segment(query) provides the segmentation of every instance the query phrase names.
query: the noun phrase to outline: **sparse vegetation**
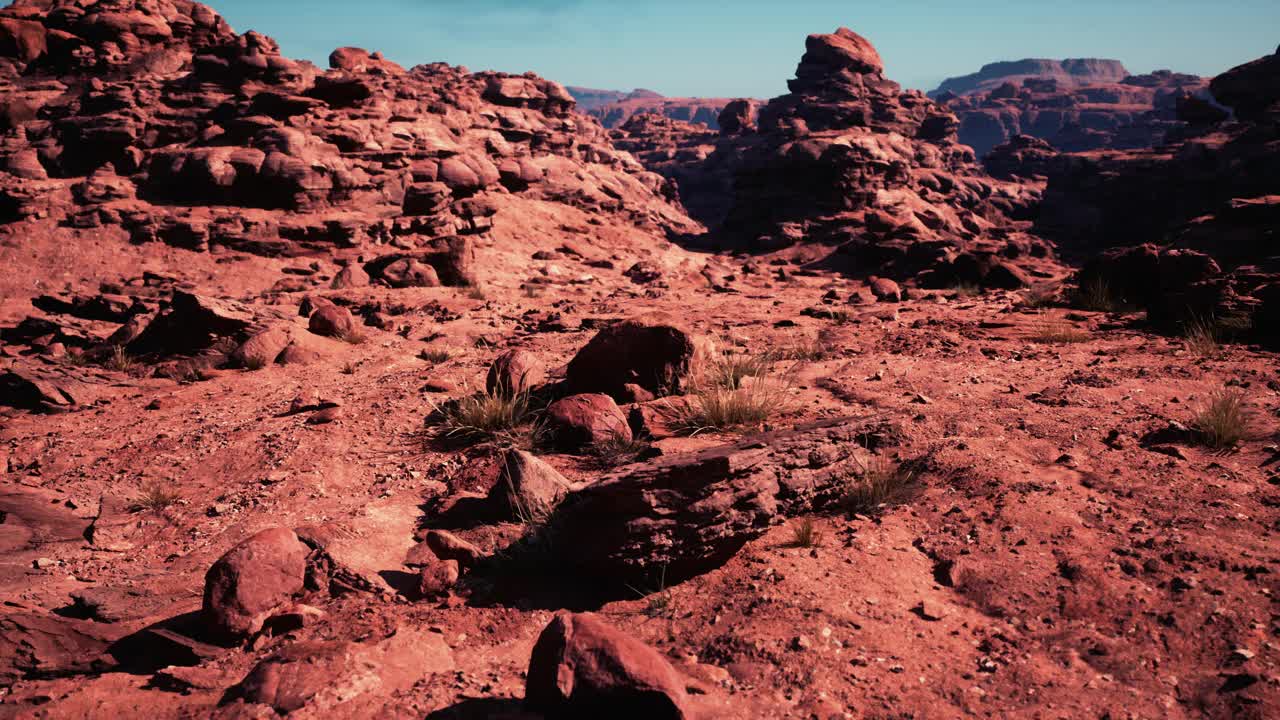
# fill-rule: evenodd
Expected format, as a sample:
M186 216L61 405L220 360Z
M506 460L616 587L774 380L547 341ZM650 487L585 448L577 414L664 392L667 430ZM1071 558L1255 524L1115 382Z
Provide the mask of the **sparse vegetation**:
M172 489L170 485L159 481L146 484L142 489L142 493L133 502L132 507L133 511L143 511L160 512L177 503L182 499L181 495Z
M841 506L848 511L861 514L871 514L890 502L912 484L915 479L915 473L904 465L894 464L882 457L874 457L865 463L858 463L859 467L851 471L846 480L840 499Z
M476 284L468 286L466 295L469 299L481 301L487 300L487 295L483 286Z
M263 356L254 356L244 359L244 365L247 370L254 371L263 369L268 365L268 361Z
M1066 344L1086 342L1091 337L1088 331L1064 320L1052 320L1044 323L1037 327L1030 338L1034 342L1052 344Z
M452 352L445 348L428 348L420 351L418 357L423 360L435 364L439 364L447 361L453 357Z
M521 289L524 296L531 299L534 299L542 297L545 291L545 287L540 284L526 283L521 285Z
M814 548L821 544L823 534L812 517L805 517L792 522L791 526L792 538L789 546L797 548Z
M725 353L710 361L704 371L705 375L704 382L720 388L734 390L742 388L746 378L765 378L770 372L774 363L778 358L773 351L768 350L755 354L737 354Z
M1076 288L1072 296L1071 303L1074 307L1086 310L1102 312L1115 312L1121 309L1121 303L1106 280L1099 277L1093 277L1086 280Z
M816 361L824 359L827 353L826 349L819 336L804 336L787 348L783 355L783 359L799 361Z
M677 606L675 597L667 586L665 580L666 568L664 567L659 578L659 584L656 590L649 592L644 592L633 587L627 586L646 602L643 612L649 619L661 619L674 620L677 614Z
M1239 389L1227 387L1214 392L1201 407L1191 423L1192 429L1196 431L1201 441L1205 446L1217 450L1228 450L1247 438L1250 419L1245 403L1244 393Z
M1219 331L1216 321L1212 318L1193 316L1184 325L1183 337L1188 350L1197 356L1208 357L1216 355L1220 349L1219 340Z
M204 381L208 379L208 374L205 365L195 360L185 360L178 363L174 368L173 375L180 382L192 383Z
M773 382L766 378L756 378L740 387L733 389L708 383L700 383L694 387L688 402L677 405L668 405L672 427L681 432L692 435L711 430L757 426L786 407L788 403L787 385Z
M341 373L345 375L352 375L356 374L359 365L354 361L348 361L343 364L340 370Z
M132 356L128 354L124 347L120 345L114 345L104 364L108 369L123 372L128 372L136 366L137 362Z
M982 290L978 285L972 283L962 282L953 286L952 290L956 299L966 299L975 297L981 294Z
M436 408L439 419L438 426L445 437L471 441L514 439L518 428L532 419L529 394L525 392L512 394L481 392L451 402Z
M595 443L591 449L592 455L601 468L614 468L634 462L650 447L648 443L638 439L630 439L617 435L613 435L607 440Z
M1020 306L1033 309L1044 309L1052 306L1057 302L1059 291L1059 287L1052 285L1044 285L1046 286L1033 287L1023 292L1020 299Z

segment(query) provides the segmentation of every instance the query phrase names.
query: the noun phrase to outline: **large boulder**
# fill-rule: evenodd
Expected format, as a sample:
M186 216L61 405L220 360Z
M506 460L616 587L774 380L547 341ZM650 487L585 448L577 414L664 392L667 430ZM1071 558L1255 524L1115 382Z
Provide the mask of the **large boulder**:
M628 384L638 385L658 397L679 393L683 388L696 349L694 336L674 319L662 314L652 314L618 322L600 331L569 363L566 380L574 391L582 393L604 393L624 402L630 394L626 388Z
M333 305L326 305L318 308L309 318L309 329L312 333L323 336L340 338L354 336L358 331L358 325L355 319L347 309Z
M528 351L516 349L506 352L494 360L489 369L486 379L486 387L489 393L507 396L512 396L528 392L546 381L545 366L537 356Z
M569 452L588 450L595 446L615 441L628 441L633 438L625 415L610 396L598 393L586 393L569 396L556 401L549 406L546 413L548 428L556 447Z
M533 649L527 674L525 702L530 709L558 718L611 718L645 720L682 720L690 715L685 685L671 664L655 649L607 624L599 616L589 613L560 613L543 630Z
M259 532L232 548L214 563L206 574L202 612L209 633L214 639L236 641L257 633L272 616L290 604L295 596L303 590L310 550L291 529L271 528Z

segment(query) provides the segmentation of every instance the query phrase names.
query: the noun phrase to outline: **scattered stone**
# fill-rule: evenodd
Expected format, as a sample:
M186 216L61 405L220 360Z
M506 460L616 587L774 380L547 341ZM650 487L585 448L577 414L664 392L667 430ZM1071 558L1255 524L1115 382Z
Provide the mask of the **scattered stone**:
M602 330L578 352L568 365L566 381L578 393L603 393L623 400L628 383L638 385L658 397L679 393L682 389L695 351L694 337L671 317L660 314L652 314L618 322Z
M419 598L430 599L448 593L455 585L459 577L459 564L457 560L436 559L423 565L420 572L418 586Z
M525 702L530 709L556 717L611 717L684 720L690 716L684 683L669 662L654 649L608 625L596 614L559 613L541 633L531 655L526 684Z
M529 392L533 388L542 384L546 381L545 367L540 359L532 353L522 350L511 350L499 356L490 366L486 380L487 392L509 397Z
M515 519L525 521L539 520L548 516L555 507L571 488L569 481L547 463L530 453L517 449L509 449L503 454L501 470L498 481L493 488L495 498L502 498ZM443 539L437 537L437 544L444 545ZM442 553L439 557L448 557Z
M617 440L628 441L632 439L631 430L626 417L611 397L600 393L589 393L569 396L556 401L548 407L546 415L549 431L557 448L570 452L583 451L599 444Z
M206 575L202 613L210 635L219 640L239 640L258 632L269 618L290 603L295 595L302 591L307 568L308 547L300 541L294 531L284 528L271 528L255 534L230 550L215 562Z
M322 336L340 338L355 335L358 331L358 325L353 316L344 308L332 305L318 307L310 316L309 323L309 330L313 333Z

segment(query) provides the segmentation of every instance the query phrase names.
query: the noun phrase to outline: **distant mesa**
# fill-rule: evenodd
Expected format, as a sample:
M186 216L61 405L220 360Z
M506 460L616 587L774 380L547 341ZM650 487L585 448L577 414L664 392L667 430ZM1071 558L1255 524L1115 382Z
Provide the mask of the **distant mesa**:
M661 115L674 120L705 125L712 130L720 130L718 119L723 109L736 98L669 98L648 89L637 89L630 92L570 86L566 88L576 101L580 111L596 118L607 128L619 128L635 116L649 113Z
M945 79L938 88L927 94L935 98L946 92L962 95L991 90L1007 82L1017 83L1028 78L1057 80L1060 87L1075 87L1095 84L1119 82L1131 74L1119 60L1091 58L1059 59L1025 59L1014 61L998 61L983 66L977 73Z

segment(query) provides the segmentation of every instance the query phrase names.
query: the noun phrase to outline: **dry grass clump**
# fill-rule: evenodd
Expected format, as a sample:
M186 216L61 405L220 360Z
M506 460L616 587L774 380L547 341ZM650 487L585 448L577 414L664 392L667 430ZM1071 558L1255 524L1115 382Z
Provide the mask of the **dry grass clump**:
M1020 306L1031 309L1043 309L1051 307L1057 302L1059 293L1059 288L1053 284L1030 288L1021 294L1019 301Z
M981 289L977 284L961 282L955 285L952 290L956 299L966 299L976 297L982 293Z
M109 369L121 372L129 372L136 366L137 362L135 358L128 354L123 346L115 344L104 362L104 366Z
M602 468L609 469L636 462L650 447L649 443L639 439L625 437L617 435L611 435L608 439L595 443L590 450L596 465Z
M470 299L480 301L487 300L487 294L483 286L477 284L468 286L466 296Z
M1071 297L1071 305L1081 309L1102 312L1115 312L1121 309L1122 304L1106 280L1099 277L1092 277L1075 289Z
M820 336L802 336L782 352L782 359L797 361L818 361L824 359L827 354L827 349L822 342Z
M1091 337L1087 330L1080 328L1065 320L1054 320L1045 322L1037 327L1030 338L1034 342L1052 344L1066 344L1087 342Z
M820 545L824 534L811 516L795 520L790 527L792 536L789 546L797 548L813 548Z
M1217 354L1220 349L1218 324L1211 318L1193 316L1184 325L1183 336L1187 349L1192 353L1201 357L1211 357Z
M181 495L167 484L160 481L156 481L147 484L142 489L142 494L133 500L131 508L136 511L143 511L160 512L177 503L182 499Z
M1192 429L1196 431L1202 444L1216 450L1228 450L1247 438L1249 433L1250 418L1245 403L1244 393L1237 388L1223 388L1210 395L1209 399L1203 404L1191 422Z
M438 418L437 427L446 438L470 441L501 440L514 440L518 429L532 419L529 394L525 392L512 394L492 393L486 391L467 396L435 408Z
M668 405L668 414L671 426L678 432L693 435L706 431L758 426L786 407L788 402L787 385L775 383L763 378L757 378L739 388L729 388L709 384L696 386L689 397L689 402L676 405Z
M340 333L335 337L341 341L353 345L361 345L368 341L368 336L362 331L358 329L352 329Z
M840 505L847 511L862 514L872 514L896 498L915 482L915 472L904 465L894 464L882 457L874 457L849 474L840 497Z
M453 357L452 351L446 348L428 348L420 351L418 357L423 360L435 364L439 364L447 361Z

